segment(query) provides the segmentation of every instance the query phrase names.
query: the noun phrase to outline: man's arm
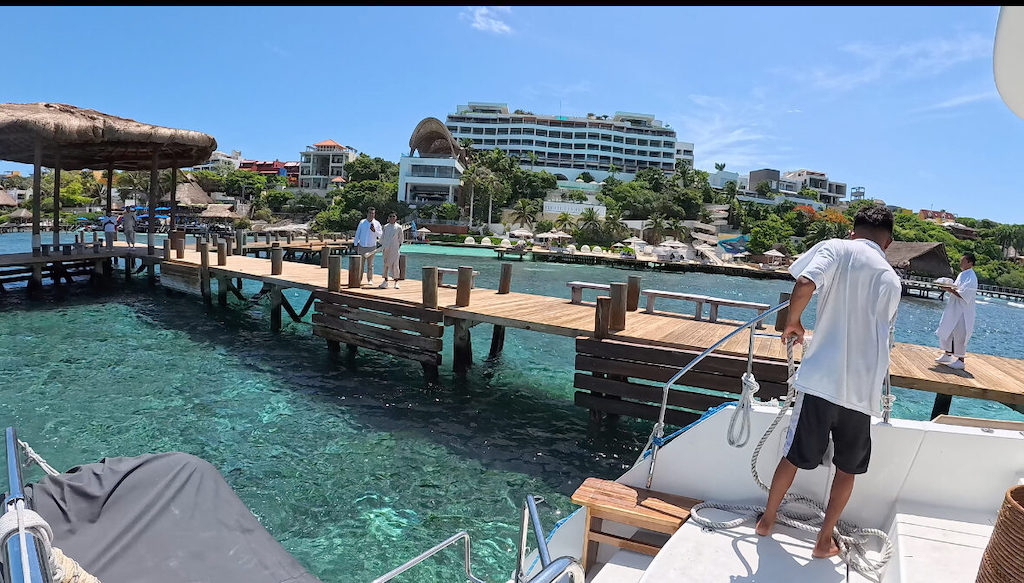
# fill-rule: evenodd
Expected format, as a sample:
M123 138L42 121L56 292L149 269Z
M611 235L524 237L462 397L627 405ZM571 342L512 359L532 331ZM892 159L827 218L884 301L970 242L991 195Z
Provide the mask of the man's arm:
M803 343L805 332L801 322L802 313L808 304L816 288L814 281L804 276L800 276L797 280L792 291L786 324L781 340L785 341L791 336L795 337L795 342L799 344Z

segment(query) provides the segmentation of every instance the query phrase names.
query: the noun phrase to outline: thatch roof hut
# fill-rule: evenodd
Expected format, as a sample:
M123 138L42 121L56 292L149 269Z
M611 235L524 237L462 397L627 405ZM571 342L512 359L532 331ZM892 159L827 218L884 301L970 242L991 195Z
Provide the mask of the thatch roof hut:
M5 191L0 190L0 207L14 207L18 205L17 200L12 195Z
M16 219L20 221L24 221L32 218L32 213L26 209L20 208L10 214L9 217L12 219Z
M929 277L951 277L953 274L944 244L940 242L916 242L894 241L886 251L887 261L896 269L911 274Z
M196 206L213 204L213 199L195 180L189 179L188 181L177 184L176 193L176 199L178 204L184 206Z
M210 204L199 216L200 218L211 219L215 219L232 220L242 218L241 216L231 210L232 205L226 204Z

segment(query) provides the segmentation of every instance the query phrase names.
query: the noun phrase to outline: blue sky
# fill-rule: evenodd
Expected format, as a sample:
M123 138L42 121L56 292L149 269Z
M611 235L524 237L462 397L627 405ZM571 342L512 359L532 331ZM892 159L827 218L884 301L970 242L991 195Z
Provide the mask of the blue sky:
M4 8L0 8L5 27L1 102L57 101L158 124L204 131L217 138L221 150L240 149L246 158L294 160L305 146L329 137L368 154L398 161L417 122L428 115L442 119L467 101L495 101L539 113L577 115L623 111L652 113L677 130L680 140L695 142L696 166L711 170L717 161L740 173L760 168L821 170L852 187L865 186L868 195L911 208L943 208L961 215L1024 223L1017 177L1024 154L1024 123L1000 101L993 82L992 49L998 7L832 8L469 7L391 8ZM0 170L25 168L0 161Z

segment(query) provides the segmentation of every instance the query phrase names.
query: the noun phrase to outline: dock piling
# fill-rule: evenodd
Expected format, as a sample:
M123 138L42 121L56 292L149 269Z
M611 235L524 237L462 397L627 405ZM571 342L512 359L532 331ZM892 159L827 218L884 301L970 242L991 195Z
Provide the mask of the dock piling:
M328 268L329 264L329 258L331 254L330 252L330 248L326 246L322 246L320 250L320 268Z
M457 375L464 375L472 365L472 352L470 332L470 322L462 318L454 318L453 345L453 366L454 370Z
M283 298L282 287L278 285L271 285L271 331L276 333L280 331L282 326L282 306Z
M348 288L360 288L361 284L363 267L363 257L357 254L349 257L348 282Z
M626 306L626 310L631 312L639 310L638 309L640 290L641 276L637 275L629 275L627 283Z
M508 294L510 291L510 285L512 273L512 266L508 263L502 263L497 294Z
M229 277L223 274L217 274L218 286L218 305L225 308L228 304L227 294L228 294Z
M610 292L611 304L610 317L608 327L609 331L620 331L625 329L625 323L627 303L627 283L615 282L610 284Z
M222 238L225 245L226 255L233 255L233 239L226 236Z
M488 359L493 359L499 356L502 352L505 338L505 326L495 324L493 327L491 342Z
M456 307L463 307L469 306L470 302L471 291L473 280L473 268L470 266L460 266L458 269L458 275L456 295Z
M784 332L786 323L788 316L789 309L788 307L777 312L775 323L775 330L780 333ZM791 294L784 292L780 294L778 302L780 304L790 299Z
M184 259L184 254L185 250L184 246L185 242L183 237L181 238L175 239L174 243L175 251L175 255L177 259Z
M225 266L227 257L227 247L225 241L219 241L217 244L217 266Z
M397 279L402 280L406 280L407 266L407 256L404 254L400 254L399 259L399 273Z
M170 239L165 239L163 243L163 256L164 260L171 260L171 245L172 243Z
M606 339L609 335L609 325L612 299L607 296L600 296L596 299L595 326L594 337L597 339Z
M426 266L422 268L422 302L425 307L435 309L438 307L437 281L438 276L437 267L433 266L428 267Z
M271 249L271 275L281 275L283 271L283 262L284 250L281 246L276 246Z
M198 244L200 257L200 282L201 294L205 303L208 304L211 302L210 277L209 266L209 244L204 241ZM127 273L131 270L126 268ZM129 261L126 260L126 267Z
M342 258L343 257L335 255L336 256L329 256L328 275L328 290L334 292L339 292L341 289L341 280Z

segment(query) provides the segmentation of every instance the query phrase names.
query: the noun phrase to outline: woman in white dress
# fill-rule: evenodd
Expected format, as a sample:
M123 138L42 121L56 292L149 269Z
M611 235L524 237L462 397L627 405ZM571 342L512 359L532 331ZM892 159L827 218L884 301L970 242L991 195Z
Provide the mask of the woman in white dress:
M394 288L399 289L399 263L400 249L403 239L403 229L397 222L397 213L391 212L388 218L388 223L383 227L380 241L382 246L383 272L383 281L379 287L388 288L388 279L389 273L394 281Z

